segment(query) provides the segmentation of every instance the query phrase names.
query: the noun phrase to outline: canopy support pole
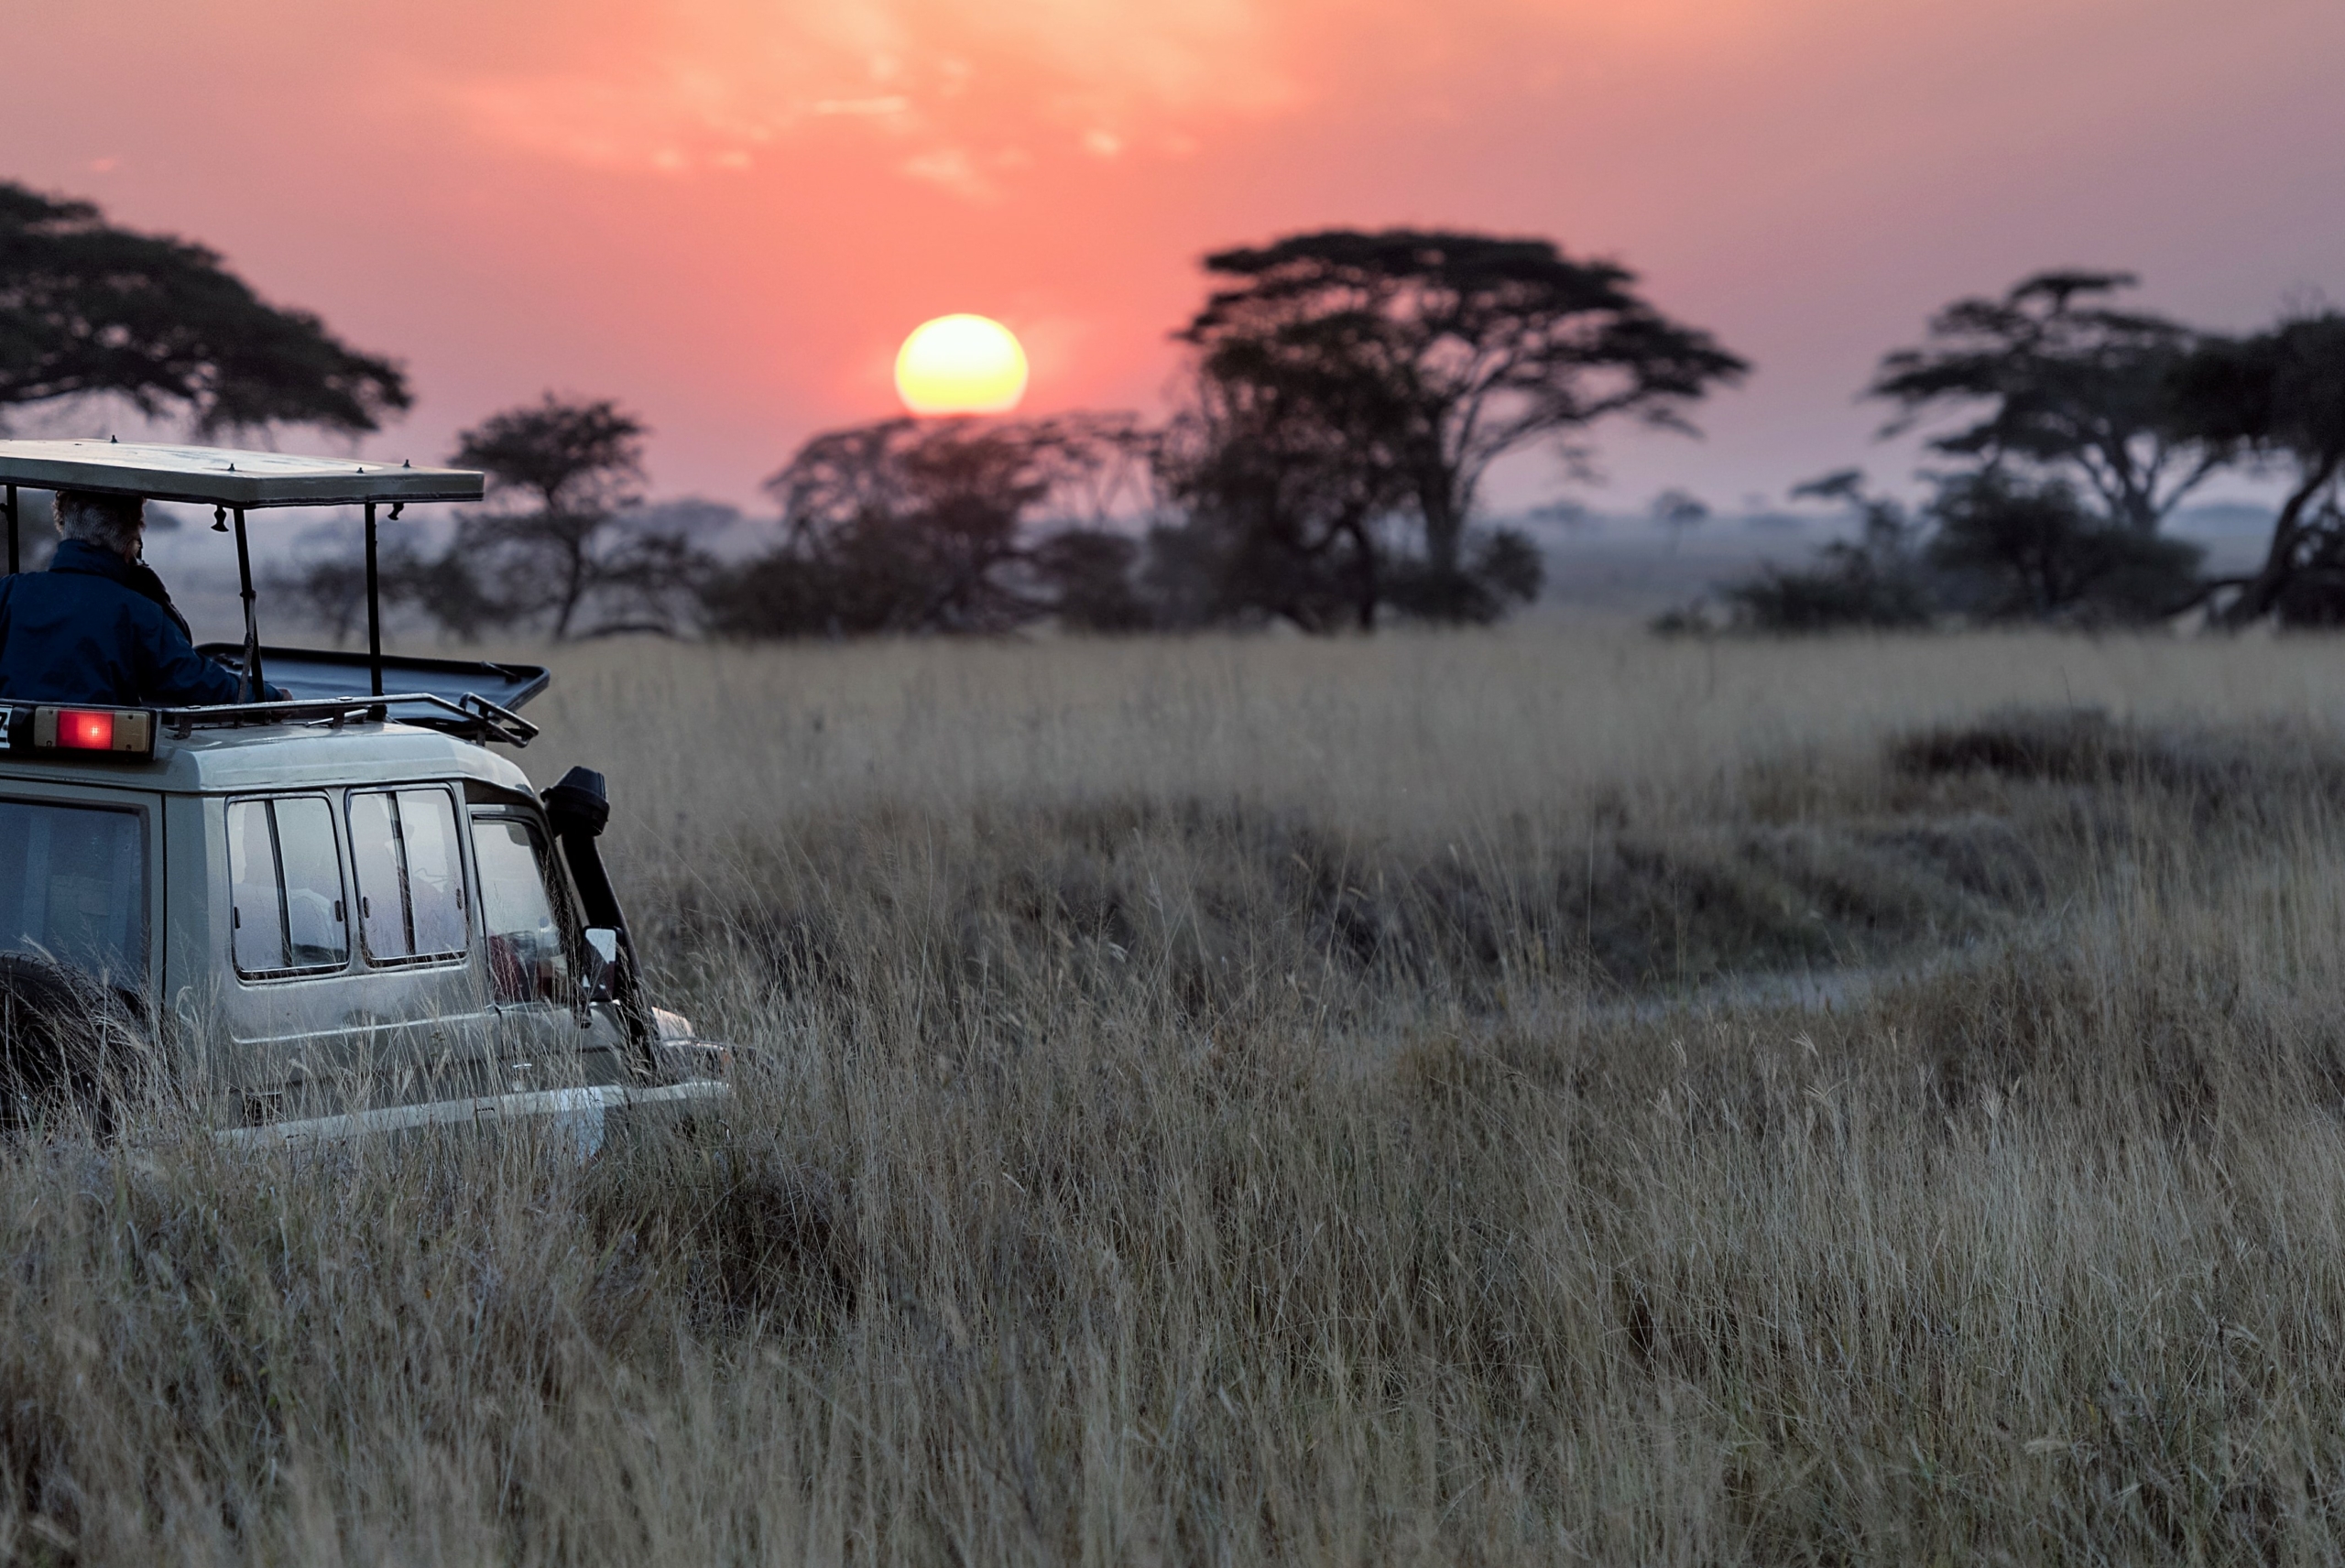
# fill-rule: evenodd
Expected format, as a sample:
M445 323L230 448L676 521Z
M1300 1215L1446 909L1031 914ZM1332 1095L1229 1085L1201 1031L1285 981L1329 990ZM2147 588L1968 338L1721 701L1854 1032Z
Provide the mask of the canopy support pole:
M382 659L378 572L376 505L370 501L365 506L365 565L371 694L378 697L384 694L384 674Z
M14 575L19 572L19 534L17 485L11 484L5 486L5 508L6 517L8 539L8 573Z
M234 513L241 593L245 621L245 701L261 702L267 690L262 672L256 621L255 593L250 564L245 509L237 506Z

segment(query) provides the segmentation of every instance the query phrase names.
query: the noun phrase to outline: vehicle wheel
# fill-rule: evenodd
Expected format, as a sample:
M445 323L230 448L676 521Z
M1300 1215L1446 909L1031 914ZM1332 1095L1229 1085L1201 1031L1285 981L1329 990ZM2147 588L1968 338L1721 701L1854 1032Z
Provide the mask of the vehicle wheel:
M150 1056L147 1029L134 1001L83 972L27 953L0 953L0 1128L12 1135L38 1127L61 1127L82 1118L101 1136L113 1133Z

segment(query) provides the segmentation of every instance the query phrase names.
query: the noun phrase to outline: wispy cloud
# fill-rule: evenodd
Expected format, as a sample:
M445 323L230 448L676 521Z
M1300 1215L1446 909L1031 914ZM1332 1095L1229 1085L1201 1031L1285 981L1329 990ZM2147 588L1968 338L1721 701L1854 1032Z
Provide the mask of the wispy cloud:
M997 193L997 187L978 168L976 162L964 147L945 147L921 153L902 161L900 171L912 179L932 183L953 193L975 201L991 200Z
M1191 145L1230 125L1282 117L1359 84L1342 82L1344 60L1359 56L1406 61L1436 48L1444 23L1399 0L685 0L580 30L528 62L492 63L433 86L477 132L511 147L590 164L679 171L730 168L817 122L866 124L875 135L925 144L894 164L903 175L978 200L992 193L1002 153L1030 144L1112 159L1133 148ZM1470 11L1536 15L1538 0L1462 0Z

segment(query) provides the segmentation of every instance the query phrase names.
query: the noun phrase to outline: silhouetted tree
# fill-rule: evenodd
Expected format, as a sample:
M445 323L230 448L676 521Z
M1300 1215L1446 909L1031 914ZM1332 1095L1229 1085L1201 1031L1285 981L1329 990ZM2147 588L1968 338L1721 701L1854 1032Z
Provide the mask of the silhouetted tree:
M118 395L152 418L169 408L185 409L205 434L283 425L311 425L351 432L376 430L385 414L406 410L411 398L402 369L391 360L354 351L333 336L314 314L268 306L209 250L188 242L114 227L91 202L49 198L17 184L0 182L0 415L9 407L84 396Z
M378 554L378 593L387 617L403 610L420 616L445 634L471 643L486 632L511 625L510 609L489 594L463 550L452 545L433 553L420 549L412 536L401 530L387 532ZM349 641L364 625L365 572L356 539L345 539L333 547L267 571L263 592L273 602L292 604L303 620L329 631L337 643Z
M547 399L503 413L462 434L455 461L488 470L493 509L462 517L444 547L429 551L406 529L386 530L379 556L379 592L386 612L406 610L467 643L491 631L540 625L558 637L640 631L671 634L685 627L699 613L701 583L714 563L697 540L738 520L734 509L693 499L646 506L639 496L641 426L610 403ZM270 572L271 591L289 597L340 640L350 637L364 615L364 566L354 534L332 548Z
M1389 560L1383 574L1386 600L1399 612L1421 620L1489 625L1511 610L1535 602L1544 584L1545 555L1529 536L1517 528L1469 527L1461 538L1462 550L1453 568L1444 571L1419 556L1395 553Z
M1735 626L1771 633L1919 626L1944 614L1987 621L2144 622L2163 618L2189 596L2201 552L2195 545L2137 531L2107 517L2064 480L2031 478L1990 467L1936 477L1936 493L1917 517L1893 498L1869 493L1859 470L1843 470L1794 489L1793 496L1842 502L1856 514L1857 536L1823 546L1813 568L1788 571L1770 565L1722 593ZM1692 624L1700 618L1680 611L1671 622Z
M2331 310L2288 320L2260 334L2208 340L2173 374L2173 394L2186 429L2208 443L2241 445L2264 463L2286 466L2289 488L2276 518L2264 561L2255 574L2210 585L2233 593L2220 614L2226 625L2243 626L2273 614L2292 597L2299 604L2299 618L2326 622L2336 617L2321 602L2345 593L2345 580L2329 577L2345 550L2335 537L2339 525L2338 487L2345 470L2345 314Z
M2273 612L2279 624L2293 627L2345 627L2345 512L2334 489L2307 509L2299 529L2301 540L2294 568L2273 600Z
M2079 618L2095 621L2139 622L2161 619L2190 595L2203 551L2187 541L2164 538L2117 523L2090 506L2064 480L2031 481L1991 468L1945 477L1927 512L1935 529L1925 552L1926 562L1947 579L1941 594L1955 607L1988 620Z
M673 629L663 605L693 584L706 560L682 533L649 523L641 508L643 424L609 399L562 398L548 393L539 403L505 410L461 434L453 462L488 472L493 500L506 505L463 519L449 564L472 571L505 620L546 618L556 639L569 637L582 606L594 601L621 601L620 612L593 630Z
M719 566L704 541L733 529L742 518L734 506L691 496L664 502L639 504L613 517L609 539L599 553L592 601L598 614L592 636L638 631L671 635L698 620L702 586Z
M1677 549L1685 533L1707 520L1711 515L1708 506L1685 490L1673 487L1656 495L1649 509L1654 523L1669 531L1672 552Z
M1786 571L1769 564L1747 582L1728 587L1722 593L1735 626L1744 629L1782 635L1854 628L1893 629L1926 625L1934 610L1934 595L1919 547L1921 528L1895 499L1867 493L1862 472L1849 468L1793 488L1792 497L1841 502L1856 514L1860 528L1855 539L1833 541L1819 550L1817 565L1804 571Z
M1343 404L1347 396L1374 392L1366 381L1309 385L1267 363L1248 376L1201 376L1194 401L1171 424L1156 454L1162 490L1184 519L1151 531L1147 578L1174 624L1194 626L1268 616L1315 633L1347 624L1369 630L1390 591L1377 528L1408 498L1400 465L1390 452L1357 447L1358 433L1375 430L1380 419Z
M1748 368L1704 332L1666 319L1635 293L1633 275L1612 262L1571 260L1548 240L1444 232L1336 230L1211 255L1205 265L1231 285L1216 291L1181 336L1199 350L1199 374L1223 407L1207 411L1208 427L1234 441L1256 441L1272 432L1281 450L1307 452L1329 468L1350 467L1339 516L1365 502L1380 510L1397 495L1421 528L1422 563L1409 595L1418 614L1478 619L1492 612L1493 593L1468 572L1468 528L1482 479L1498 457L1536 443L1561 443L1616 413L1685 430L1684 407ZM1301 529L1290 510L1254 507L1282 528L1272 556L1307 560L1314 544L1334 536L1373 563L1380 550L1358 540L1375 517ZM1353 566L1355 583L1391 577L1378 561L1376 575ZM1306 440L1295 427L1314 424L1321 434Z
M936 426L905 419L816 440L767 485L781 506L785 527L796 539L847 573L841 606L854 630L999 630L1029 618L1037 609L1006 572L1020 557L1020 524L1051 488L1041 444L1023 430L961 422Z
M998 632L1057 612L1079 626L1122 616L1107 577L1115 558L1130 559L1089 528L1037 542L1028 536L1055 503L1077 510L1099 506L1146 471L1150 435L1127 415L1072 415L1035 421L894 419L815 435L765 485L780 507L783 537L775 550L712 583L706 595L713 627L729 635L756 637L946 631Z
M2140 534L2153 534L2171 509L2229 458L2230 445L2181 421L2171 398L2172 373L2198 342L2193 330L2155 314L2118 310L2100 301L2137 283L2131 273L2049 271L2023 279L2000 299L1973 298L1956 301L1931 319L1927 343L1886 355L1867 394L1902 409L1882 434L1903 433L1941 408L1985 407L1976 421L1933 439L1932 449L1996 467L2016 461L2073 474L2098 497L2114 521Z
M403 539L385 553L382 589L387 604L416 609L445 632L467 643L478 640L485 633L512 626L510 606L487 592L465 554L453 544L436 554L426 554Z
M1372 447L1382 418L1368 402L1381 396L1372 381L1295 376L1269 365L1249 378L1200 377L1193 402L1174 418L1156 450L1160 487L1183 520L1151 530L1144 579L1166 624L1189 626L1277 619L1310 632L1373 628L1381 605L1433 620L1486 622L1538 595L1544 560L1527 537L1510 529L1468 528L1452 565L1444 572L1394 538L1414 495L1406 469L1389 450Z
M1126 633L1148 629L1157 619L1134 582L1141 544L1130 535L1096 528L1069 528L1042 538L1032 549L1029 562L1060 624L1068 629L1101 633Z
M265 571L261 588L268 603L291 604L299 620L329 631L337 645L346 642L364 623L365 605L365 572L363 555L347 549L293 565L274 564ZM382 551L386 558L398 546L393 545ZM385 593L387 604L395 596Z

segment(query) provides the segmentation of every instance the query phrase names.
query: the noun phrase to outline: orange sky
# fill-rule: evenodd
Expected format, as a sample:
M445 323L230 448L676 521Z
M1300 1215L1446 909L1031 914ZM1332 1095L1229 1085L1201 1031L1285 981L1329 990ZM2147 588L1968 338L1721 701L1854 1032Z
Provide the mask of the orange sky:
M743 501L810 431L893 412L889 371L901 335L927 316L969 310L1016 327L1034 365L1028 408L1153 405L1177 362L1166 338L1200 299L1199 253L1308 226L1412 223L1541 233L1635 267L1662 307L1719 332L1760 374L1699 413L1707 441L1604 437L1598 506L1631 508L1671 483L1729 505L1850 461L1901 478L1911 458L1867 440L1880 415L1850 400L1879 353L1911 338L1935 305L2047 264L2126 266L2145 274L2148 301L2212 325L2248 326L2313 289L2345 299L2344 3L2306 0L691 0L659 5L597 0L0 0L10 80L0 98L0 175L100 200L119 221L204 240L273 299L315 309L354 342L408 360L421 403L370 452L440 458L458 427L547 387L618 397L651 420L656 488ZM1500 499L1520 504L1563 488L1550 465L1519 465Z

